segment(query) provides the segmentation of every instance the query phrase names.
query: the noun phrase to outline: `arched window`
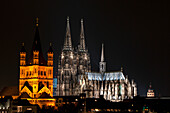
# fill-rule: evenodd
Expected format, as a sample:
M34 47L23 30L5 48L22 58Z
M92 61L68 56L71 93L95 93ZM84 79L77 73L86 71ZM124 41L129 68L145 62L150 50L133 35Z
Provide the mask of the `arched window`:
M21 74L23 74L23 68L21 71Z
M37 70L35 67L35 72L36 74Z
M41 71L41 75L43 75L43 71Z
M51 75L51 70L49 70L49 74Z

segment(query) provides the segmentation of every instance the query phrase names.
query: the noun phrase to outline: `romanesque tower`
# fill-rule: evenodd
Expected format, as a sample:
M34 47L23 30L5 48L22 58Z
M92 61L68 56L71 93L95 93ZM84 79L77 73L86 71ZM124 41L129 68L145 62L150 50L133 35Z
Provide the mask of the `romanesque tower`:
M51 98L53 97L53 53L51 45L47 53L48 59L47 57L47 61L44 59L40 41L38 18L37 18L36 22L35 35L32 47L31 54L28 61L27 59L26 61L26 51L23 43L20 53L20 68L19 87L19 94L20 98L22 98L26 99L32 104L39 104L41 108L42 105L54 105L54 99L50 99Z

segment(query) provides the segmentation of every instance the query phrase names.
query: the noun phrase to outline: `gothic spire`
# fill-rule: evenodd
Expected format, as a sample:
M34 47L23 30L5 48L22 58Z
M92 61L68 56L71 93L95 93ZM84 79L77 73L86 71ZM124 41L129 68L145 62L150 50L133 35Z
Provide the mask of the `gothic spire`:
M84 32L83 19L81 19L81 26L80 39L80 46L83 51L85 51L86 47L85 48L85 43Z
M102 48L101 57L101 62L104 62L104 44L102 44Z
M102 44L101 58L101 60L99 64L100 64L100 74L101 72L104 77L104 73L106 70L106 62L104 62L104 44Z
M67 21L66 34L64 45L63 50L72 50L72 46L71 37L70 28L69 21L69 17L67 17Z

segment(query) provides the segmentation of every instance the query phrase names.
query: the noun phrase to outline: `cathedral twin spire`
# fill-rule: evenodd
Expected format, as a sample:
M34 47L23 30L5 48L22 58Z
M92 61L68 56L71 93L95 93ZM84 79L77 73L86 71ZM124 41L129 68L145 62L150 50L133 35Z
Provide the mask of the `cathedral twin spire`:
M64 45L63 50L72 50L73 49L72 46L71 35L70 28L69 17L67 17L67 21L66 34ZM80 48L83 52L84 51L86 50L85 43L84 32L83 19L81 19L81 25L80 40Z
M66 34L64 45L63 51L64 50L72 50L72 46L71 37L70 27L69 22L69 17L67 17L67 21Z
M80 39L80 48L83 52L84 51L86 50L85 43L84 32L83 19L81 19L81 26Z

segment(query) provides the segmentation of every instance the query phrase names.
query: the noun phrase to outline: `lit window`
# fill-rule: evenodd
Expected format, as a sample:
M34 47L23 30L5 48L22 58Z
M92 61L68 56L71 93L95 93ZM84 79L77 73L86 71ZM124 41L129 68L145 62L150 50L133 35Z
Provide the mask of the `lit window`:
M17 112L22 112L22 106L17 106Z
M27 110L32 110L32 108L27 108Z

